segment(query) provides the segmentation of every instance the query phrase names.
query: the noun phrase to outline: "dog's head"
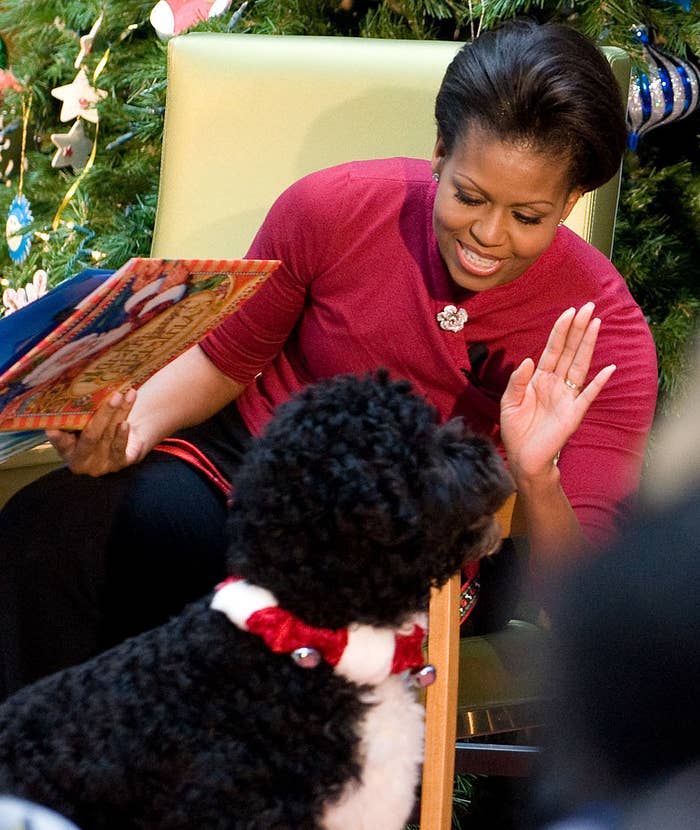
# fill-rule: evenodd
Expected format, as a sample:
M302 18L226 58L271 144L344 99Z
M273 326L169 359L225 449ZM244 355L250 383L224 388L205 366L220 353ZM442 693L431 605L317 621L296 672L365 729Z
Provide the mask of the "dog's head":
M489 441L471 435L458 420L439 426L435 410L413 391L407 381L392 381L384 370L367 377L342 376L310 386L279 409L265 431L247 453L238 476L230 518L229 571L271 591L282 606L316 627L342 628L352 622L380 625L398 625L410 614L427 607L430 587L443 585L464 562L493 552L499 538L493 515L514 488L511 479Z

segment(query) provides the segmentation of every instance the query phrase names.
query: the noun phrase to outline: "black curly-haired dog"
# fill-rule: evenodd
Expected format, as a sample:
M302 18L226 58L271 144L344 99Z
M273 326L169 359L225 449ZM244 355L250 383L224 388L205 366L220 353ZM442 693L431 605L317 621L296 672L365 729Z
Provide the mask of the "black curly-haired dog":
M422 629L415 624L426 610L430 587L442 585L465 561L492 552L498 536L493 514L512 489L511 480L489 442L468 435L458 420L439 427L434 411L405 383L380 372L362 379L345 376L311 386L282 408L247 455L239 474L230 517L229 571L236 577L168 623L129 640L83 664L54 674L15 694L0 709L0 789L55 809L85 830L144 828L151 830L270 830L316 828L389 830L402 827L412 807L422 754L422 712L403 668L419 663Z

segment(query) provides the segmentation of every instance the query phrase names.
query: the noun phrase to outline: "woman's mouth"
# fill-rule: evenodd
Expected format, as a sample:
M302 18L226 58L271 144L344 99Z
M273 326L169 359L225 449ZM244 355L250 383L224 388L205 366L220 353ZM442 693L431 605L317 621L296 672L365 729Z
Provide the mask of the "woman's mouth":
M497 272L503 263L502 259L481 254L457 241L457 255L461 265L468 272L478 276L489 276Z

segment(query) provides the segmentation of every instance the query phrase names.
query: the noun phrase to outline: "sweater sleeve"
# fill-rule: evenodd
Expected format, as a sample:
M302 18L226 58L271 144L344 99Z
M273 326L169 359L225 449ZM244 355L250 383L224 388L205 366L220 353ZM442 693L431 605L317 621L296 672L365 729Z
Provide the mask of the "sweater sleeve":
M282 349L302 314L307 301L309 288L315 276L324 270L323 252L333 246L321 244L320 235L324 228L335 227L336 211L327 194L341 191L342 171L331 170L309 175L289 187L275 202L247 252L247 258L280 260L281 264L260 289L241 309L226 319L200 343L205 353L218 369L239 383L247 385L271 362Z
M624 519L639 485L647 440L654 416L658 381L655 346L643 316L637 306L631 303L609 316L602 315L602 326L596 350L598 355L592 372L610 363L616 363L616 370L588 412L581 425L562 450L559 459L562 486L589 541L596 545L606 544Z

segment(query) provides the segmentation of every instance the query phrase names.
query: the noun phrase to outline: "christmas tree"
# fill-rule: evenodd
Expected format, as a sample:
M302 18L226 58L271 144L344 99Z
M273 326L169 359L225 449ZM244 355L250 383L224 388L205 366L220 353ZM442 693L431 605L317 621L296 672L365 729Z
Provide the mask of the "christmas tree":
M0 190L0 208L8 219L8 242L0 253L0 272L8 306L23 299L12 292L30 284L29 294L42 290L43 271L50 286L89 265L115 268L130 256L148 254L155 211L166 82L166 38L174 31L196 29L253 33L465 40L507 18L522 15L563 22L581 29L601 44L620 46L632 54L635 77L631 90L639 110L643 84L653 81L658 56L669 56L671 72L692 74L700 48L700 2L688 0L395 0L207 0L179 4L173 0L128 0L0 0L0 119L0 169L5 187ZM695 266L699 254L700 198L697 88L681 112L677 99L669 115L645 126L635 149L627 151L613 259L649 320L659 353L662 403L683 379L687 342L695 330L700 298Z

